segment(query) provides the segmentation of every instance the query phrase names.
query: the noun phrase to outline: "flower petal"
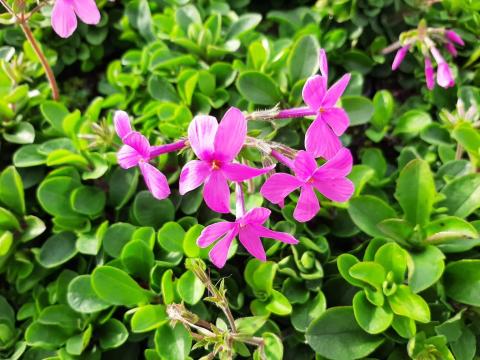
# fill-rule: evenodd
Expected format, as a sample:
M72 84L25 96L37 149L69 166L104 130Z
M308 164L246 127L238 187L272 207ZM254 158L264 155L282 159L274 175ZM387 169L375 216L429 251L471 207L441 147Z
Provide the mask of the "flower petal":
M197 240L197 245L202 248L208 247L211 244L223 236L230 230L235 226L235 223L225 221L221 221L210 225L204 228L201 233Z
M319 75L315 75L308 78L303 88L302 92L302 96L304 101L309 107L315 111L319 109L322 103L322 100L325 95L327 84L327 79Z
M443 62L438 65L437 70L437 81L438 85L445 88L452 87L454 84L454 80L452 72L448 64L449 63Z
M285 232L281 232L275 231L259 225L252 225L252 226L260 237L273 239L289 244L297 244L299 241L293 236L292 235Z
M225 265L230 247L232 242L234 238L238 233L236 228L232 228L221 240L219 240L209 253L210 260L216 267L221 268Z
M253 256L259 259L259 260L266 261L266 255L264 250L263 245L259 236L256 232L255 229L248 225L247 226L241 227L239 231L239 239L242 244L249 253Z
M139 162L142 158L135 149L127 145L123 145L117 153L117 159L118 163L122 168L127 169L131 168L138 165Z
M351 74L344 74L339 80L328 89L326 93L322 102L322 107L328 108L329 107L333 107L338 101L342 95L346 88L350 80Z
M455 31L451 30L447 30L445 33L445 36L451 41L462 46L466 45L465 44L461 37Z
M99 23L101 16L97 6L94 0L72 0L72 4L76 14L85 24L95 25Z
M115 130L118 136L122 139L131 132L132 132L132 128L130 122L130 120L128 114L124 111L116 111L114 115L114 122Z
M408 52L410 48L410 45L405 45L407 46L404 46L399 49L398 50L393 61L392 65L392 69L393 71L397 69L400 66Z
M337 153L337 154L316 170L313 176L315 180L327 179L331 179L344 177L350 173L352 169L353 159L350 151L346 148L341 148Z
M327 159L331 159L342 146L341 142L331 129L326 123L320 115L313 122L307 130L305 138L305 149L315 157L321 156Z
M276 173L267 179L263 185L260 191L262 195L271 202L275 204L280 204L285 198L287 196L302 185L301 181L292 175L283 173Z
M425 66L424 70L425 72L426 84L428 89L431 90L434 88L435 84L435 75L431 60L429 57L425 57Z
M182 169L180 176L179 185L179 192L181 196L188 192L200 186L206 179L210 173L211 169L208 163L202 160L192 160L185 165Z
M272 165L265 168L255 168L245 165L237 163L226 163L221 166L221 170L224 174L227 179L231 181L244 181L264 174L272 170L276 165Z
M335 107L325 108L322 117L332 129L336 136L341 136L349 126L350 122L348 115L344 109Z
M296 177L300 180L304 182L308 180L314 173L318 166L313 155L306 151L299 151L295 158L294 163L294 169Z
M203 192L204 199L208 207L213 210L220 213L230 213L229 204L230 192L228 184L226 179L221 171L212 171L206 181Z
M214 151L214 141L218 126L217 120L213 116L199 115L194 117L189 126L188 131L188 138L191 146L195 154L202 160L211 160L211 157Z
M149 154L150 148L149 142L146 138L146 137L141 134L137 132L131 132L122 139L123 143L131 147L136 150L141 157L146 160L150 159L149 158Z
M254 208L247 212L242 218L237 221L241 223L242 224L262 224L266 222L269 217L271 213L272 212L268 209L263 207L257 207L259 208Z
M302 187L299 199L293 215L296 220L300 222L305 222L311 220L318 212L320 208L319 202L315 194L313 186L309 185L304 185Z
M214 140L215 158L221 161L227 162L232 160L237 156L244 144L247 131L247 121L241 111L235 107L231 107L225 114L220 123Z
M139 166L145 181L147 187L152 194L155 198L161 200L166 198L170 195L170 191L167 179L164 174L160 172L157 168L146 162L140 162Z
M75 30L77 26L77 21L75 13L72 5L65 0L56 0L52 11L51 18L51 23L52 27L57 34L62 38L66 38L72 35Z
M323 77L328 80L328 63L326 53L324 49L322 47L319 52L319 62L320 72Z
M314 182L315 188L322 194L329 199L333 201L340 202L344 202L350 199L350 198L354 192L354 184L349 179L345 178L340 178L338 179L324 179Z

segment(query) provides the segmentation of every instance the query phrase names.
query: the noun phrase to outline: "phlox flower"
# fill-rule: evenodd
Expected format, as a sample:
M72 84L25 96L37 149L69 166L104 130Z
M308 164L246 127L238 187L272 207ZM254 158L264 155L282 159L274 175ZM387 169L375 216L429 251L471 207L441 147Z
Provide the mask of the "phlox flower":
M321 75L316 75L309 78L303 87L302 96L309 108L315 112L316 118L309 127L306 133L305 140L305 149L316 157L322 156L327 159L332 158L342 146L339 136L343 134L349 125L349 119L347 114L344 109L336 106L336 104L342 95L350 80L350 74L346 74L339 80L329 88L327 87L328 77L328 65L325 51L321 48L319 59Z
M345 202L351 197L354 191L354 184L345 176L350 173L353 161L350 150L343 148L338 151L336 155L324 164L318 167L313 155L305 151L300 151L297 155L293 163L293 169L295 175L283 173L277 173L268 178L261 189L261 194L267 199L275 204L282 204L286 196L300 187L300 195L293 215L296 220L300 222L305 222L311 220L320 209L319 201L315 193L315 189L327 198L333 201L340 202Z
M240 242L251 255L263 261L266 261L266 255L260 238L271 238L289 244L297 244L298 240L288 233L274 231L262 226L269 218L271 211L262 207L251 209L246 213L233 222L227 222L225 221L212 224L205 228L197 240L197 245L203 248L207 247L216 241L216 243L209 253L210 259L215 266L222 268L226 263L228 252L234 238L237 236Z
M127 169L137 166L139 167L145 181L147 187L154 197L161 200L166 198L171 194L166 176L148 162L151 158L151 153L152 149L146 137L137 132L132 129L127 112L121 111L116 111L114 117L115 129L117 134L121 139L124 145L120 149L117 154L117 159L119 164L122 168ZM161 153L162 147L155 147L157 154ZM167 151L170 145L164 145Z
M65 38L69 37L76 30L77 24L77 16L83 22L90 25L95 25L99 23L100 19L100 13L94 0L56 0L52 10L51 19L52 28L60 37Z
M187 163L183 168L180 175L179 190L182 195L204 184L203 195L206 204L213 210L220 213L229 213L230 190L227 180L239 182L264 174L271 170L274 166L261 169L254 168L241 164L233 162L243 146L245 141L247 130L247 120L239 109L232 107L225 114L219 125L215 117L203 115L196 116L189 125L188 132L188 139L191 147L198 158Z

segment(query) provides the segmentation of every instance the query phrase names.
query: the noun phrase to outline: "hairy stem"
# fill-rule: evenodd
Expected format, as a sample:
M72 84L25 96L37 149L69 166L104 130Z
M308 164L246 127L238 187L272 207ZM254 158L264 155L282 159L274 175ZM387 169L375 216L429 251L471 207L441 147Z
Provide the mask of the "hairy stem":
M19 24L27 39L40 61L43 67L49 83L52 91L52 97L56 102L60 99L58 86L52 69L49 64L44 53L43 52L39 44L36 40L31 30L26 21L23 18L19 23Z

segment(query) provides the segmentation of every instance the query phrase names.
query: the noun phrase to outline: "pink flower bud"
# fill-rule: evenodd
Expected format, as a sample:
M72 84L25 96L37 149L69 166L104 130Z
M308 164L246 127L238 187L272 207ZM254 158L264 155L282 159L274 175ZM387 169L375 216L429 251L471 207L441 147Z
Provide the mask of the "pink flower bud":
M449 65L445 62L438 64L437 73L437 83L442 87L446 88L454 86L454 80L453 75L449 66Z
M446 32L445 30L445 37L452 42L460 45L463 46L465 45L463 40L462 39L455 31L451 30L447 30Z
M455 47L452 42L447 42L446 44L445 42L445 47L448 52L454 57L458 56L457 55L457 51Z
M435 75L434 70L431 61L432 60L428 57L426 57L425 60L425 75L427 87L430 91L431 90L434 88L435 84Z
M410 45L406 45L406 46L401 47L397 52L395 56L394 60L392 64L392 70L396 70L400 65L401 64L410 48Z

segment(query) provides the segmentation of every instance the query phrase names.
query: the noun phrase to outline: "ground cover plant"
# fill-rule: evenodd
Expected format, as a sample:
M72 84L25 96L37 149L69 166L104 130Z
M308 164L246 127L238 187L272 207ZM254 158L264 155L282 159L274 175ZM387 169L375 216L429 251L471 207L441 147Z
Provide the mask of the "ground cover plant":
M73 0L0 0L0 133L0 358L9 359L315 359L477 359L480 330L480 173L480 66L480 4L473 0L322 0L316 1L138 0L113 1Z

